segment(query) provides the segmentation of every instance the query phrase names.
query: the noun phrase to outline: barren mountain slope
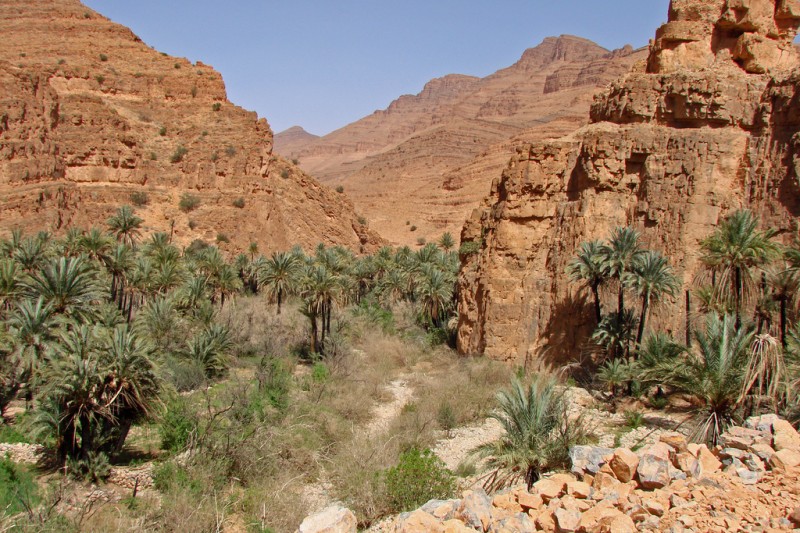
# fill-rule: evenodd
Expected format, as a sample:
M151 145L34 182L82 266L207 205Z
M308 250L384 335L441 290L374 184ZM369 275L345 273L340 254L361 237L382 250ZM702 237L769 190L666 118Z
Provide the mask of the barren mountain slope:
M101 225L117 206L131 201L131 193L139 193L139 204L146 198L149 203L136 209L148 229L172 232L179 243L187 244L196 238L230 240L224 247L242 249L257 241L262 251L288 247L296 243L311 246L321 241L357 249L374 247L379 238L359 223L350 201L320 184L272 153L272 133L266 121L228 102L222 77L209 66L161 54L142 43L131 31L106 19L75 0L6 0L0 4L0 34L4 35L0 55L0 230L8 233L12 229L61 231L72 225ZM199 207L189 213L179 210L180 196L189 192L199 198Z
M644 246L667 254L684 284L678 298L655 309L650 328L673 332L683 338L686 323L696 316L686 312L685 292L699 269L700 243L732 209L747 207L788 242L797 237L800 196L797 167L800 156L797 133L800 128L800 66L793 42L800 20L800 4L786 0L753 0L747 4L731 0L672 0L669 22L658 30L646 64L616 82L591 106L591 124L561 139L519 146L480 209L475 211L464 228L461 240L475 243L479 253L463 257L460 277L458 346L462 353L483 354L515 364L561 363L580 354L582 345L596 325L590 293L570 281L564 270L583 240L606 239L614 227L631 226L642 232ZM608 293L604 309L615 308Z
M319 136L310 133L299 126L294 126L290 128L274 135L274 149L276 153L292 153L319 138Z
M584 124L594 92L628 70L634 62L646 58L645 52L626 49L610 52L587 40L569 36L547 39L537 47L527 50L518 62L485 78L451 75L433 80L416 96L402 96L386 108L299 148L283 152L287 156L300 158L300 166L324 182L341 185L377 231L393 242L412 245L419 238L434 239L447 230L457 236L464 219L486 193L492 180L504 166L510 152L518 142L562 135Z

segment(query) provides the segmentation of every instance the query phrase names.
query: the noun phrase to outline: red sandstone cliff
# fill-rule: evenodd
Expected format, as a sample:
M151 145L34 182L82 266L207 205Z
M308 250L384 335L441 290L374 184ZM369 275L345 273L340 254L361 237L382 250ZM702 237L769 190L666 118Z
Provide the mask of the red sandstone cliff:
M520 146L487 197L463 229L462 240L480 244L479 252L463 259L460 283L458 346L462 353L483 355L517 364L559 362L576 357L595 324L589 295L567 279L565 268L583 240L606 238L614 226L632 225L641 231L646 246L665 252L681 275L685 288L698 270L699 243L730 210L748 206L767 224L778 228L786 240L797 234L800 197L798 177L800 114L800 72L793 40L800 20L800 3L795 0L673 0L668 20L652 43L647 66L617 81L591 107L591 124L558 140ZM679 333L685 320L682 301L656 309L654 324Z

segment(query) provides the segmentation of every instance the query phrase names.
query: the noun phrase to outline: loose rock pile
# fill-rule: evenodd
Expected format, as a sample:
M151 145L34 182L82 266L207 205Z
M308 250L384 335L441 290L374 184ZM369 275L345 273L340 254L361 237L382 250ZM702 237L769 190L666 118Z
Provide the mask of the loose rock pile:
M800 526L800 436L789 423L773 415L750 418L744 427L733 427L721 437L719 445L713 448L688 442L683 436L676 434L662 435L659 442L637 451L586 446L571 449L572 472L551 475L536 482L530 492L523 485L490 497L481 490L466 491L460 499L430 502L416 511L399 515L389 529L398 533L436 532L451 533L471 531L501 533L537 531L575 533L621 533L639 531L706 532L791 530ZM317 531L354 531L350 529L321 529Z

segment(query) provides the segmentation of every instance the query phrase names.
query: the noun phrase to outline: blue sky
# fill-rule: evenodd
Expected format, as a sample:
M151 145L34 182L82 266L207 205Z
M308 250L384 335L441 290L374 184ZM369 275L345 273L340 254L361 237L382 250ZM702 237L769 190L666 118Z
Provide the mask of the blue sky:
M225 3L214 0L84 0L85 4L118 23L128 26L148 44L163 52L212 65L223 74L230 100L267 118L276 133L296 124L315 134L325 134L386 106L398 95L417 93L429 79L451 73L484 76L515 62L524 51L550 35L571 34L589 38L609 49L626 45L645 46L659 25L666 20L669 0L402 0L230 0Z

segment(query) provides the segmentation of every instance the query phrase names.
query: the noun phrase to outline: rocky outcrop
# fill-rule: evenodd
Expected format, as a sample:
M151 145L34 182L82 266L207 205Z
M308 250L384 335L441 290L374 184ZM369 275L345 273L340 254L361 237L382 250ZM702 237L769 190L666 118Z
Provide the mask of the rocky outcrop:
M243 249L255 241L263 252L296 244L312 246L319 242L344 245L356 249L375 247L380 239L360 222L347 198L324 187L272 152L272 134L267 121L228 102L222 77L209 66L162 54L148 47L128 29L113 23L74 0L12 0L0 4L0 31L4 37L0 55L0 223L5 232L12 229L61 231L70 226L102 225L118 205L131 202L131 193L137 193L138 215L145 219L146 229L170 232L179 243L187 244L198 237L212 242L221 234L229 238L231 249ZM187 214L178 209L179 198L188 191L200 199L199 209Z
M540 45L525 51L517 63L484 78L460 75L450 75L430 81L419 94L402 96L382 110L303 146L276 143L276 150L287 157L298 158L300 166L325 183L341 186L374 228L393 243L413 245L421 238L431 240L448 231L457 236L465 219L485 195L492 180L503 168L515 146L540 139L563 135L586 123L588 111L594 92L629 70L634 62L645 59L646 51L627 48L611 52L587 40L571 36L546 38Z
M595 326L589 294L568 280L564 270L582 241L606 238L614 227L630 225L642 232L644 244L667 254L686 286L698 271L699 243L732 208L748 207L788 240L797 230L797 217L800 213L800 188L797 177L798 143L795 135L800 127L799 73L792 44L799 19L794 18L794 4L775 0L717 0L713 2L673 0L669 21L659 32L647 63L613 84L591 107L590 124L561 139L520 146L479 210L475 211L463 229L462 237L476 253L464 255L460 280L458 346L463 354L480 354L517 364L561 363L580 354L583 343ZM655 310L652 325L682 336L686 319L682 297ZM760 42L774 52L756 53L749 61L740 49L750 42ZM682 41L677 38L679 28L687 30ZM737 39L721 39L738 33Z
M274 151L279 154L288 154L299 150L311 142L319 138L319 136L312 134L308 132L300 126L294 126L287 129L274 135Z
M790 530L800 522L799 469L795 466L785 467L762 457L774 457L778 439L792 442L797 433L791 426L773 415L749 419L745 427L732 427L722 438L722 442L736 442L740 447L717 446L713 448L688 442L680 435L662 436L661 441L636 452L623 448L601 451L603 458L597 471L573 463L572 474L550 474L537 481L529 492L523 485L491 496L480 490L467 491L457 500L432 501L416 511L399 515L386 530L413 533L426 531L531 532L535 531L584 533L652 531L701 531L705 532ZM800 453L800 448L794 446L789 453Z

